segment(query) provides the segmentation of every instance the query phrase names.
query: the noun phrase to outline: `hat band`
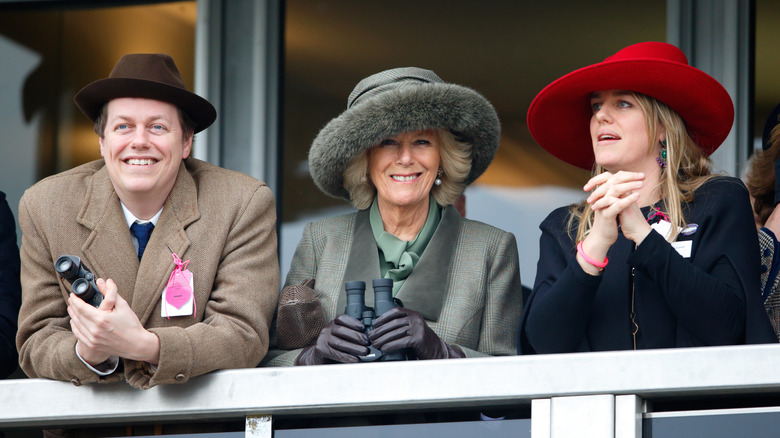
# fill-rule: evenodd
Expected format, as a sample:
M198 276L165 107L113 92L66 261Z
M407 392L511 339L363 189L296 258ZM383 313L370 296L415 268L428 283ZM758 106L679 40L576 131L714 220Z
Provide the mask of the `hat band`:
M379 84L376 86L367 88L354 97L348 106L347 109L351 108L363 98L367 96L372 96L379 93L399 88L406 85L410 85L408 81L416 81L422 83L431 83L431 81L420 77L405 76L397 79L397 81L389 84Z

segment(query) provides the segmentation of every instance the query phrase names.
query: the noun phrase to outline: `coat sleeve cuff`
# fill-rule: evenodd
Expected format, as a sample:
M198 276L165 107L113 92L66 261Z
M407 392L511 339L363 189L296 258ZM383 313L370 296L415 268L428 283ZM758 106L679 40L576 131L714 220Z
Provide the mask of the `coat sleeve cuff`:
M79 342L77 341L75 345L75 351L76 355L79 359L86 367L99 376L104 377L110 375L116 371L118 367L119 361L118 356L111 356L105 361L93 367L82 358L78 352L78 346Z

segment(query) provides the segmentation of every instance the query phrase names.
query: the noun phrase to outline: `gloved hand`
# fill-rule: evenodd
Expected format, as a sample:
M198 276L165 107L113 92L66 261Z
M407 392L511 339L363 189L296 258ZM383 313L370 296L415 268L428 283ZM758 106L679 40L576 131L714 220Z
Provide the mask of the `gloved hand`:
M416 355L418 359L433 359L462 358L466 356L459 347L450 345L440 339L432 329L426 324L422 315L414 310L398 307L387 311L374 321L374 330L369 333L368 337L373 346L385 353L390 353L407 348L412 350Z
M358 356L366 355L370 350L366 347L369 343L362 322L352 317L343 314L338 316L321 330L315 345L305 347L296 360L296 365L314 365L337 362L344 363L355 363L359 361Z

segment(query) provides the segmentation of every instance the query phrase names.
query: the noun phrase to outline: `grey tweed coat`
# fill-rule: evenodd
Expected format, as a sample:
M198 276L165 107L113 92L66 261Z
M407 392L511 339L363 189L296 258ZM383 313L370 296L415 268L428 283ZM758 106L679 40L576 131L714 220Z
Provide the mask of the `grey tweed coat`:
M397 295L406 307L420 312L430 327L446 342L460 346L468 357L516 354L517 329L522 308L518 252L515 237L511 234L483 223L462 218L453 206L445 208L439 225L421 258ZM307 224L294 256L285 285L298 284L312 277L327 320L331 320L344 311L346 300L344 281L362 280L367 282L380 277L378 250L370 225L368 209L354 213L333 217ZM294 364L300 350L285 351L272 349L262 365L269 366L288 366ZM366 305L373 306L373 294L366 293Z

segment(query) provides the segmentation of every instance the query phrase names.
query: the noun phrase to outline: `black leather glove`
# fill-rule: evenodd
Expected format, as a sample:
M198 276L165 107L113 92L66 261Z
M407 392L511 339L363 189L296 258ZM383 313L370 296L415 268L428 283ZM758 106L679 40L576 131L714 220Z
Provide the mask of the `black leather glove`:
M321 330L315 345L305 347L296 360L296 365L315 365L331 363L355 363L359 361L358 357L369 353L367 336L364 332L364 326L362 322L350 316L342 314L338 316Z
M399 307L390 310L381 315L374 323L374 330L369 333L368 337L373 346L385 353L390 353L407 348L412 350L416 355L418 359L433 359L462 358L466 356L459 347L450 345L440 339L436 333L426 324L421 314L413 310Z

